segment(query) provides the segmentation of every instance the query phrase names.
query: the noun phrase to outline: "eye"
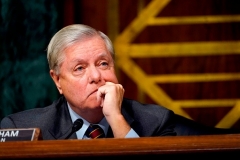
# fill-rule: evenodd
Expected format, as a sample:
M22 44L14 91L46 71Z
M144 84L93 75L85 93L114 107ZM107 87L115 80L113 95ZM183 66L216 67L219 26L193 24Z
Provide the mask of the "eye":
M83 69L83 67L81 66L79 66L75 69L78 71L82 71Z
M73 74L76 76L83 75L85 73L85 69L86 69L85 65L79 65L75 66L73 70Z
M101 65L104 66L108 66L108 63L106 62L102 62Z

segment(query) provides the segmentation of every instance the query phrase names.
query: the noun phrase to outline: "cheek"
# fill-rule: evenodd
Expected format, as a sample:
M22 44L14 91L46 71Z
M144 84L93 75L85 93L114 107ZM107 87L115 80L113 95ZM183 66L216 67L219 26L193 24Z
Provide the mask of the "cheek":
M66 85L66 87L63 94L67 97L68 97L69 101L70 99L74 101L76 101L74 102L79 104L77 105L81 105L85 100L87 96L86 91L86 85L84 85L77 83L73 83Z
M83 90L84 92L85 87L87 86L80 83L82 82L71 80L63 80L61 84L63 92L66 94L74 94L72 95L81 94L82 92ZM80 90L81 92L79 92Z
M69 84L69 88L71 88L71 90L78 94L79 94L83 93L86 89L87 85L81 82L73 82Z
M106 76L107 81L113 82L114 83L118 83L118 80L115 74L112 73Z

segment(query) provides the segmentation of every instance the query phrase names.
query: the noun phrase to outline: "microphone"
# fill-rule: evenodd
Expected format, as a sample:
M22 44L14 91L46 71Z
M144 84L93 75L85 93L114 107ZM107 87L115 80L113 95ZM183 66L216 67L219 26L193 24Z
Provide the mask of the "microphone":
M68 139L73 133L77 131L81 128L83 124L83 120L81 119L77 119L73 124L71 133L64 139Z

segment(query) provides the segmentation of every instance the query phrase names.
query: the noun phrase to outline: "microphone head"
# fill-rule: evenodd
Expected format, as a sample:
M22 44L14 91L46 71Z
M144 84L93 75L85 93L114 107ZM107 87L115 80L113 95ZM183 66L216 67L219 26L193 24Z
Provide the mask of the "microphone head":
M72 129L73 131L77 131L81 128L83 124L83 120L81 119L77 119L74 123Z

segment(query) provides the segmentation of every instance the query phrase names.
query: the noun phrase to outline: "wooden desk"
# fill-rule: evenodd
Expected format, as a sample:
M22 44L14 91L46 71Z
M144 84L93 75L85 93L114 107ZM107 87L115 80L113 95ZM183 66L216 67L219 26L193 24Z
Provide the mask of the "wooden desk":
M128 158L149 158L149 160L157 157L166 158L176 158L191 159L206 158L206 156L213 156L217 157L226 156L227 159L236 157L236 156L240 157L240 134L233 134L231 135L186 136L170 137L172 136L160 137L134 138L130 139L112 139L80 140L49 140L29 141L7 142L0 143L0 159L28 159L26 158L35 159L51 158L74 159L94 159L98 156L98 159Z

